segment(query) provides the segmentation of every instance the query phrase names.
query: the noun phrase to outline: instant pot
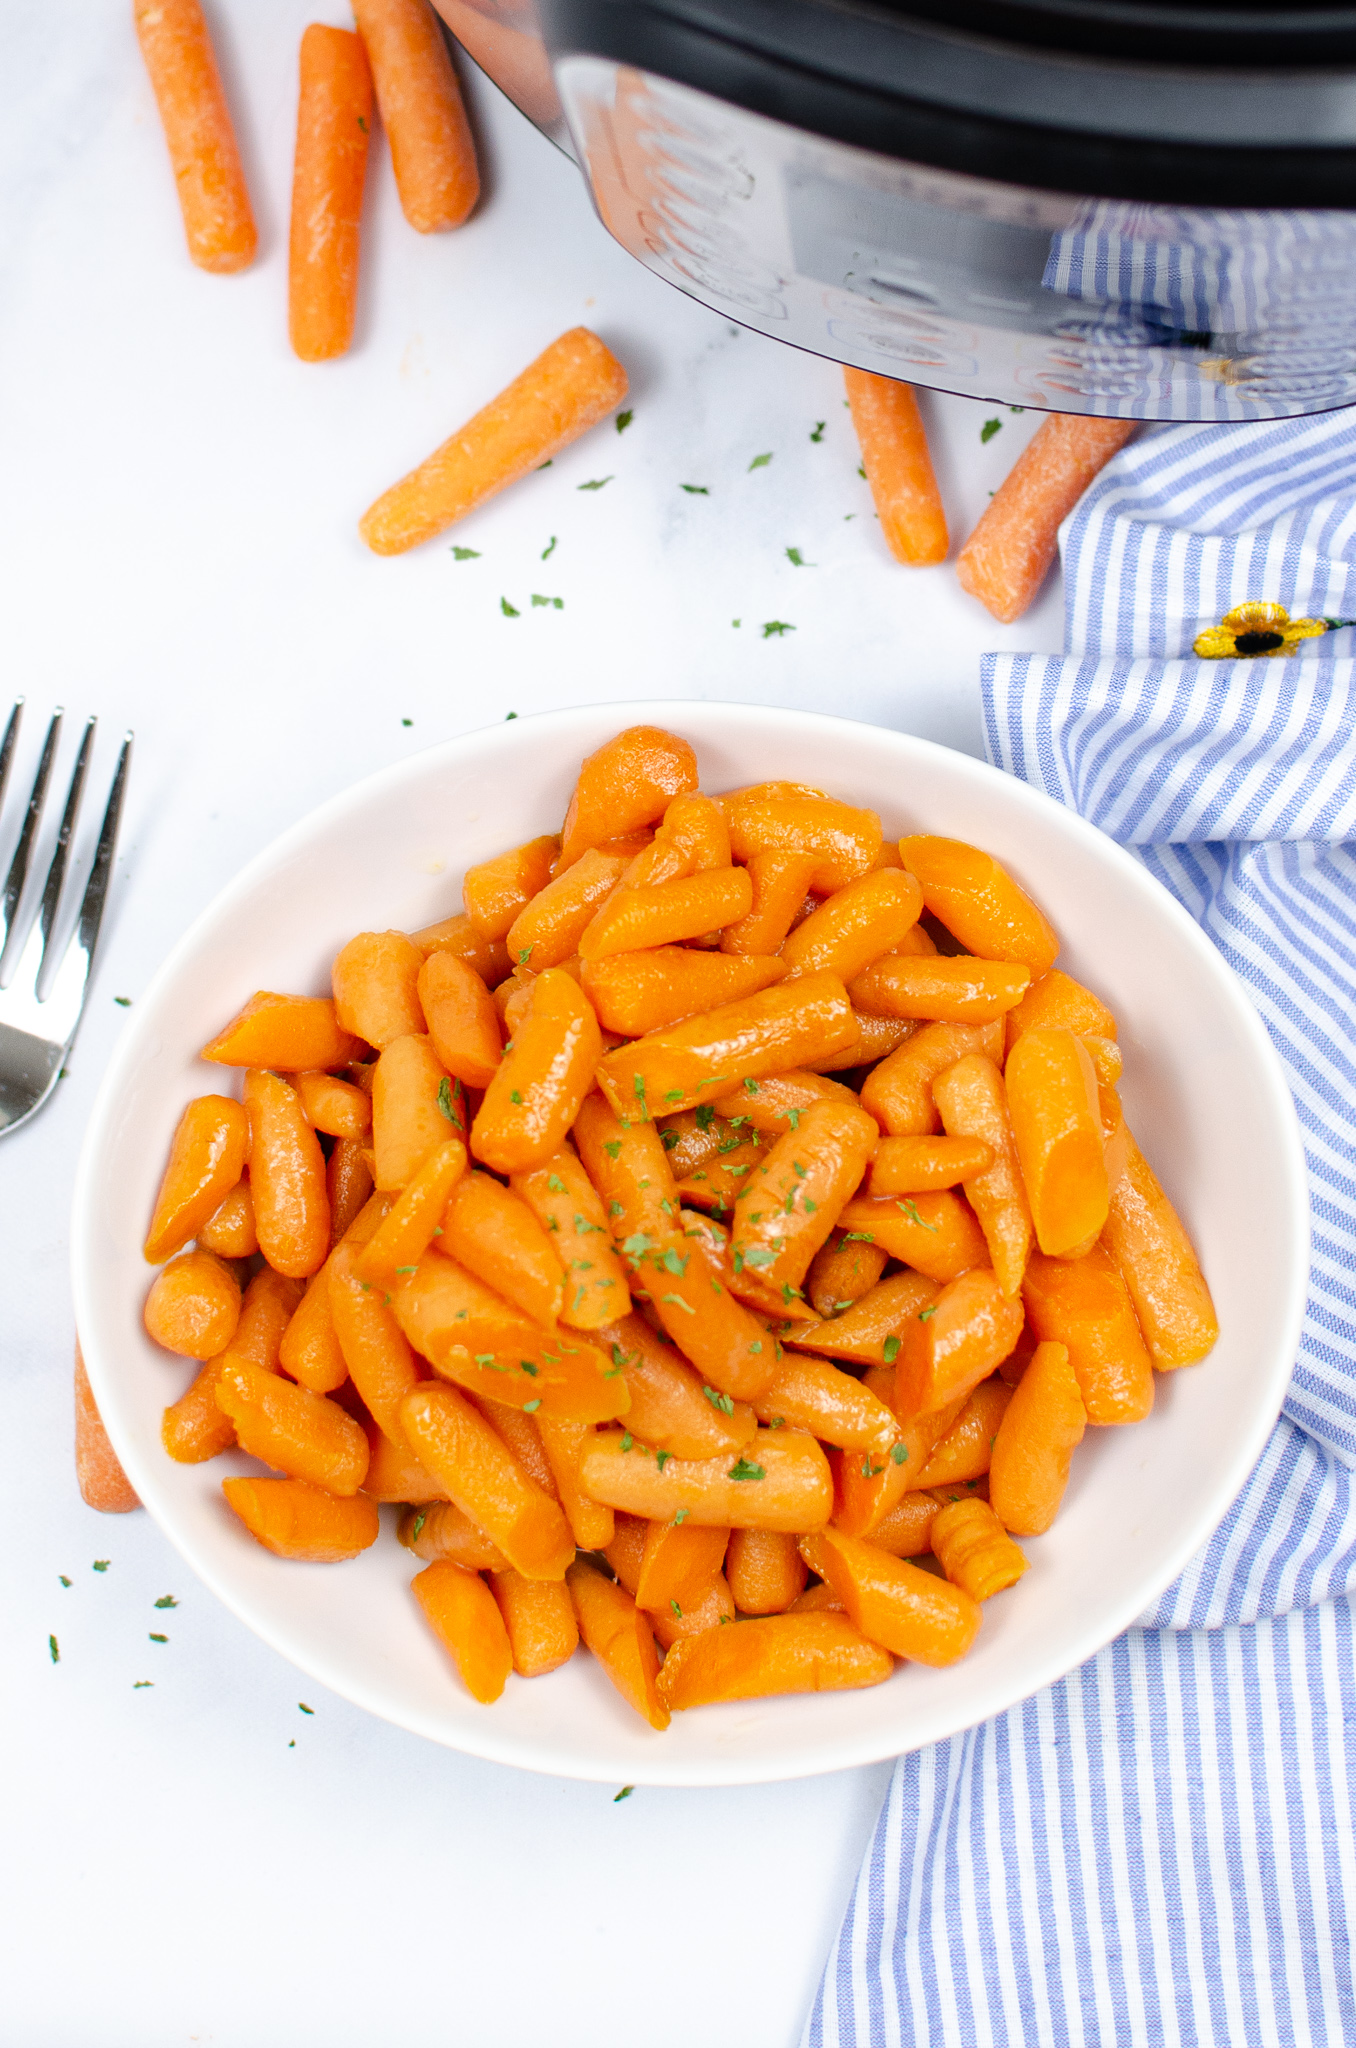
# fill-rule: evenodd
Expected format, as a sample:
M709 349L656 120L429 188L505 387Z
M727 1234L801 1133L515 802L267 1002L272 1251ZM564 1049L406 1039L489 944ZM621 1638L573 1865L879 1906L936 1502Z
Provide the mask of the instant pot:
M540 128L578 161L604 225L642 264L717 312L772 337L870 371L966 395L1052 410L1158 420L1279 418L1356 402L1356 7L1124 0L570 0L435 0L464 49Z

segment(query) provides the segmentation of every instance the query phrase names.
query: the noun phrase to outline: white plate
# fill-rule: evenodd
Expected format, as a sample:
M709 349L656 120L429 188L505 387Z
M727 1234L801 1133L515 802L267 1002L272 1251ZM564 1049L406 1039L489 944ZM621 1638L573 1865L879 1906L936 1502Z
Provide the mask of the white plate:
M885 1758L947 1736L1007 1708L1079 1664L1136 1619L1204 1541L1242 1487L1280 1408L1297 1343L1307 1278L1308 1214L1304 1158L1283 1069L1245 992L1191 918L1129 854L1044 795L968 757L898 733L815 715L722 704L659 702L560 711L459 738L386 770L318 810L251 863L185 935L141 1002L106 1077L87 1135L74 1199L73 1270L76 1315L93 1386L114 1445L144 1503L195 1571L245 1623L299 1667L353 1702L435 1741L499 1762L598 1781L696 1785L748 1783L819 1772ZM1056 1528L1025 1546L1032 1567L1017 1588L989 1603L973 1653L946 1672L905 1665L877 1689L699 1709L654 1734L626 1707L585 1652L547 1679L516 1679L493 1707L470 1700L408 1593L413 1562L388 1525L374 1549L338 1568L284 1563L257 1546L223 1503L221 1477L255 1466L236 1452L197 1467L173 1464L158 1440L162 1411L192 1375L145 1338L139 1315L150 1275L139 1250L175 1120L190 1097L224 1085L194 1054L257 987L323 993L336 949L359 929L416 928L458 909L464 867L560 823L581 757L630 722L666 724L693 741L708 790L771 777L809 781L880 811L889 834L925 829L978 842L1007 863L1063 934L1061 964L1107 1000L1120 1020L1127 1118L1192 1232L1217 1304L1223 1336L1208 1362L1158 1380L1155 1412L1140 1426L1088 1432Z

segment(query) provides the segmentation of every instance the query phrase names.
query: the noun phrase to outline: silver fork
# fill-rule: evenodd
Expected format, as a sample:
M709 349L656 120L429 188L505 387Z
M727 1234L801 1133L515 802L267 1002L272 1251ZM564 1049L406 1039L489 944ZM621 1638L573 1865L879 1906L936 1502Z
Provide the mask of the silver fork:
M41 999L38 992L50 950L97 722L90 717L83 734L39 908L7 988L0 989L0 1138L38 1111L60 1077L85 1001L107 896L132 742L130 731L121 747L75 932ZM51 720L0 903L0 963L8 946L26 880L64 717L59 708ZM0 804L10 774L23 705L22 698L14 706L0 744Z

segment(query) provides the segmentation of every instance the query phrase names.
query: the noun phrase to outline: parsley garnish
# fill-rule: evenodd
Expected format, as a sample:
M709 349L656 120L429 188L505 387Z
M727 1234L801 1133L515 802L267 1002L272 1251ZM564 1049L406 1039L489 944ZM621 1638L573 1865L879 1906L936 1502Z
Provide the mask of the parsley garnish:
M700 495L710 495L709 488L702 486L696 486L684 483L679 486L680 489L689 494Z
M779 1415L771 1419L768 1425L769 1429L778 1429L785 1426L785 1418Z
M601 479L589 480L576 487L579 491L600 491L608 482L612 481L614 476L610 475Z
M153 1689L153 1681L135 1681L132 1689Z
M748 1267L759 1268L768 1266L775 1261L777 1254L772 1248L755 1246L743 1251L743 1264Z
M818 421L809 436L810 442L815 443L822 442L827 421Z
M315 1710L305 1703L298 1702L298 1706L300 1711L309 1716L314 1716Z
M628 408L618 413L615 420L616 431L620 434L632 423L634 415L633 410Z
M726 1475L730 1480L742 1482L763 1480L766 1475L763 1467L741 1456Z
M883 1464L879 1465L873 1464L868 1453L862 1462L861 1469L862 1478L870 1480L877 1476L885 1469Z
M763 623L762 636L765 639L784 636L788 632L796 630L795 626L791 623L779 620L771 620Z
M799 1108L792 1107L788 1112L788 1120L792 1131L798 1131L802 1112Z
M704 1131L709 1129L715 1118L715 1108L709 1104L704 1104L697 1107L694 1114L698 1128Z
M889 1365L895 1362L901 1347L900 1337L892 1335L884 1339L883 1354L884 1364Z
M411 1542L417 1541L425 1525L427 1518L427 1508L420 1508L411 1527Z
M480 558L480 551L467 547L453 544L451 551L457 561Z
M530 960L530 958L533 947L530 945L519 950L517 957L517 963L519 967L526 966Z
M633 1449L634 1439L630 1432L624 1432L621 1439L621 1452L626 1453Z
M714 1391L709 1385L704 1385L702 1390L705 1396L712 1405L726 1414L732 1416L734 1403L728 1393Z
M759 468L768 466L773 458L771 451L755 456L749 465L749 473Z
M621 1140L605 1142L604 1149L610 1158L615 1161L619 1156L622 1145ZM620 1213L620 1205L613 1203L613 1213Z
M614 1798L613 1803L619 1803L632 1795L635 1789L634 1785L624 1785Z
M671 1245L665 1251L662 1263L665 1269L676 1277L684 1277L691 1254L679 1255Z
M919 1312L918 1319L920 1322L924 1322L932 1318L936 1313L936 1306L932 1305Z
M174 1596L166 1595L159 1598L153 1603L158 1610L177 1608L178 1602Z
M449 1077L445 1076L440 1081L437 1096L437 1107L445 1119L460 1131L465 1128L453 1105L452 1086Z
M547 608L564 609L564 600L558 596L543 595L534 593L531 597L531 604L533 608Z
M896 1442L891 1449L891 1457L896 1466L901 1466L907 1461L908 1451L906 1445L902 1442Z
M685 1506L678 1509L673 1517L674 1525L679 1526L687 1519L690 1513L690 1509ZM672 1454L664 1453L663 1456L666 1458Z
M674 1455L668 1451L658 1451L656 1455L657 1468L661 1474L666 1463ZM680 1520L687 1510L683 1509L675 1519Z
M988 420L982 425L980 437L982 445L987 443L1000 431L1002 422L996 417Z
M660 1297L662 1302L682 1307L686 1313L695 1315L696 1311L691 1304L677 1294L670 1292Z
M73 1582L69 1577L59 1574L60 1583L66 1588L70 1588Z
M798 547L792 546L785 549L786 558L796 567L808 566L818 566L815 564L807 561Z
M521 1106L522 1102L522 1096L519 1090L515 1089L510 1091L510 1102L516 1106Z
M541 1407L541 1397L538 1397L524 1404L523 1412L530 1414L534 1413Z
M110 1565L111 1560L104 1559L94 1561L92 1567L93 1570L100 1573L106 1572Z
M123 996L115 996L113 999L116 1005L123 1007L132 1007L132 1000Z
M667 1152L676 1148L681 1141L681 1135L677 1130L667 1129L660 1132L661 1142Z
M60 1655L57 1637L53 1634L49 1634L49 1656L54 1665L60 1662Z
M683 1612L678 1600L675 1598L670 1600L670 1606L676 1617L682 1618Z
M510 618L516 618L520 616L520 611L510 603L506 597L501 596L500 607L503 615Z
M845 1232L839 1242L843 1243L858 1241L870 1243L875 1243L874 1234L869 1232Z
M898 1200L895 1205L912 1221L932 1234L936 1234L940 1225L926 1223L918 1209L916 1202L909 1200Z
M565 1184L557 1174L549 1174L547 1183L549 1191L563 1195L567 1192Z
M154 1642L163 1643L168 1643L168 1635L156 1633L150 1633L148 1639Z
M543 551L540 559L544 561L550 556L555 549L557 544L557 536L552 536L547 548Z

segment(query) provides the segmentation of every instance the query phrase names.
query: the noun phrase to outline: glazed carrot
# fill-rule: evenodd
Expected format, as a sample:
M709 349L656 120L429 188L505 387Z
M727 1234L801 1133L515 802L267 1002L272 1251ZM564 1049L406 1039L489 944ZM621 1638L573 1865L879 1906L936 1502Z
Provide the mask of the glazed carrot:
M711 1386L735 1402L750 1401L768 1385L776 1372L775 1342L737 1290L744 1285L733 1274L723 1233L706 1219L685 1214L682 1229L622 1241L622 1250L634 1273L633 1290L644 1283L664 1329ZM771 1296L777 1313L786 1313L780 1296Z
M903 1329L937 1297L938 1284L916 1270L903 1270L870 1286L858 1298L830 1320L795 1336L796 1348L812 1351L862 1366L894 1365ZM883 1268L886 1248L867 1239L864 1233L846 1232L840 1249L843 1253L860 1248L864 1256L878 1258Z
M75 1462L78 1487L86 1505L100 1512L123 1513L142 1505L113 1449L97 1407L77 1339L74 1356Z
M913 389L908 383L848 367L844 369L845 387L865 469L886 544L897 561L914 567L944 563L949 549L949 535L924 428Z
M400 1405L400 1424L419 1461L441 1482L449 1498L497 1544L513 1567L530 1578L561 1579L575 1550L561 1507L531 1481L491 1426L464 1397L448 1386L426 1385L414 1389Z
M581 980L604 1029L632 1037L664 1029L687 1018L753 994L785 978L786 964L775 956L732 955L667 945L586 962Z
M635 1594L636 1605L645 1610L668 1610L675 1602L679 1608L696 1607L721 1569L731 1533L728 1528L698 1524L686 1519L678 1523L670 1519L648 1523Z
M164 1409L161 1428L161 1441L169 1456L179 1463L199 1463L211 1458L235 1442L234 1426L216 1404L215 1391L219 1359L213 1358L204 1363L192 1382L178 1400Z
M346 943L335 959L332 974L335 1013L341 1026L380 1050L400 1036L425 1032L426 1022L418 994L418 979L425 955L403 932L360 933ZM308 1066L329 1066L339 1063L331 1060L310 1060Z
M522 1677L543 1675L557 1669L573 1655L580 1637L569 1589L561 1582L531 1580L509 1567L492 1574L491 1589L508 1634L514 1670Z
M843 1604L828 1585L821 1581L816 1581L795 1599L787 1612L791 1615L829 1613L844 1615L845 1611Z
M835 1053L814 1059L807 1063L811 1071L823 1075L829 1075L857 1067L868 1067L883 1059L906 1043L920 1028L917 1020L868 1015L854 1009L852 1013L855 1035L850 1043Z
M915 1474L914 1483L919 1488L943 1487L978 1478L989 1472L994 1444L1013 1391L999 1377L983 1381L969 1395L962 1410L944 1436L937 1441L921 1471Z
M451 1501L438 1501L421 1508L413 1507L399 1520L398 1533L399 1541L428 1562L444 1560L474 1571L505 1569L508 1562L496 1545Z
M832 1452L835 1502L832 1524L850 1536L875 1535L876 1529L889 1517L907 1493L917 1489L917 1481L936 1443L946 1435L965 1405L964 1395L931 1414L914 1417L902 1426L900 1437L887 1456L879 1457L870 1453ZM884 1398L891 1390L883 1385L877 1391Z
M731 1532L726 1561L726 1575L735 1607L743 1614L760 1615L784 1613L804 1590L807 1573L793 1534L759 1530L740 1530Z
M572 1148L566 1142L540 1166L511 1176L510 1186L532 1212L564 1268L566 1280L561 1319L570 1328L598 1332L628 1312L631 1303L624 1268L612 1248L608 1219L601 1199Z
M351 343L356 308L361 211L373 109L372 75L361 38L351 32L313 23L303 33L300 52L300 81L289 244L289 332L294 353L304 361L315 362L343 355Z
M214 1252L224 1259L250 1258L258 1251L258 1244L252 1197L247 1178L242 1178L196 1234L198 1248Z
M380 1287L363 1283L361 1253L348 1243L335 1250L328 1271L328 1292L334 1331L352 1383L383 1434L400 1449L407 1448L400 1421L400 1403L426 1376Z
M222 1095L207 1095L190 1102L181 1115L172 1140L169 1160L157 1196L152 1222L143 1248L148 1262L159 1265L179 1251L208 1223L241 1179L249 1141L249 1122L240 1104Z
M182 1253L162 1269L150 1287L143 1312L144 1326L154 1342L178 1355L207 1360L225 1350L234 1335L240 1312L240 1290L231 1272L212 1253L198 1250Z
M314 1128L327 1135L343 1138L359 1139L365 1136L371 1125L371 1101L365 1090L326 1072L310 1070L296 1073L293 1082L308 1120Z
M418 974L417 992L431 1042L444 1069L470 1087L486 1088L502 1058L502 1036L493 996L474 969L448 952L435 952L426 959Z
M783 794L779 785L764 785L762 789L737 793L723 800L730 831L733 858L742 864L765 852L794 852L818 856L807 886L818 895L841 889L873 868L884 839L878 814L818 795Z
M1036 597L1056 556L1058 528L1098 473L1135 432L1135 422L1051 414L1043 422L990 503L957 558L957 579L999 622L1012 623L1025 612Z
M838 1317L870 1291L881 1278L888 1256L882 1247L868 1244L836 1231L813 1260L806 1280L805 1291L816 1314L823 1318Z
M963 841L932 835L912 835L899 840L899 850L906 869L918 878L926 907L969 952L982 959L1024 964L1035 978L1046 974L1059 950L1059 938L1031 898L993 856Z
M422 928L408 936L425 959L436 952L445 952L473 967L491 989L508 974L510 966L508 951L502 940L487 940L464 912Z
M618 1582L634 1600L643 1556L645 1539L649 1524L644 1518L619 1512L615 1518L614 1536L603 1552Z
M914 1489L906 1492L894 1506L873 1525L869 1540L877 1548L899 1558L923 1555L929 1552L932 1522L938 1510L938 1503L932 1493Z
M1018 1157L1002 1074L992 1060L982 1053L970 1053L933 1081L933 1098L952 1141L979 1141L991 1154L988 1165L964 1178L964 1192L980 1223L1000 1287L1010 1298L1018 1295L1033 1239L1032 1217Z
M281 1342L301 1296L301 1283L281 1277L265 1266L246 1289L236 1330L227 1350L206 1362L181 1398L164 1410L161 1437L167 1453L179 1463L197 1463L208 1459L235 1442L235 1429L215 1400L216 1378L225 1358L242 1356L266 1371L277 1371Z
M363 1056L363 1040L340 1024L335 1003L331 999L293 996L258 990L219 1035L202 1048L199 1058L225 1065L294 1071L342 1065Z
M303 1287L300 1281L282 1276L265 1265L250 1281L244 1292L239 1319L227 1350L232 1356L245 1359L263 1370L272 1372L278 1369L283 1341L303 1297Z
M1067 1484L1072 1453L1084 1436L1087 1414L1066 1346L1049 1342L1039 1344L1010 1400L993 1445L989 1476L990 1503L1002 1526L1016 1534L1041 1534L1053 1524Z
M913 877L898 870L874 869L827 897L787 938L780 952L795 976L821 971L831 972L849 983L903 943L922 910L922 892Z
M768 1148L757 1134L745 1136L721 1120L713 1126L721 1136L716 1156L678 1182L678 1192L683 1203L720 1217L730 1214L750 1175L765 1159Z
M326 1187L331 1213L331 1246L339 1242L364 1209L374 1186L368 1150L356 1141L340 1140L334 1147L326 1166Z
M318 1395L335 1391L348 1376L348 1368L334 1327L329 1289L330 1267L335 1255L332 1251L324 1266L309 1279L305 1294L282 1335L278 1362L286 1373Z
M988 1503L972 1497L939 1508L931 1526L931 1546L948 1579L978 1602L1012 1586L1028 1569L1028 1561L1003 1528Z
M645 888L619 887L595 915L578 940L581 960L587 962L694 939L746 916L752 904L752 888L747 874L742 868L727 867Z
M897 1052L892 1054L865 1079L860 1101L886 1134L926 1136L942 1131L941 1119L932 1097L932 1084L938 1074L972 1051L982 1051L998 1063L1005 1053L1001 1021L984 1026L937 1022L926 1025Z
M1185 1229L1127 1127L1122 1127L1123 1168L1115 1183L1103 1240L1129 1291L1154 1365L1162 1372L1199 1361L1212 1349L1219 1332L1210 1292Z
M390 1040L377 1059L373 1080L373 1146L375 1181L379 1191L396 1191L408 1186L433 1153L460 1133L456 1128L459 1116L450 1079L437 1056L429 1036L413 1033Z
M513 1663L509 1634L494 1595L479 1576L445 1560L429 1564L410 1584L431 1628L455 1662L461 1680L474 1698L486 1705L500 1698Z
M1113 1039L1091 1034L1080 1034L1080 1041L1091 1060L1096 1078L1100 1086L1115 1088L1119 1085L1124 1069L1124 1058L1118 1043Z
M533 1419L554 1481L557 1495L565 1513L576 1545L583 1550L603 1550L616 1533L614 1511L591 1500L583 1490L580 1474L582 1461L593 1436L593 1426L561 1417L538 1415Z
M629 1431L599 1430L581 1465L584 1489L599 1502L654 1520L670 1520L686 1507L690 1521L707 1526L752 1527L797 1532L826 1523L832 1508L832 1479L825 1455L813 1438L793 1432L760 1430L733 1461L728 1455L698 1462L663 1457L628 1439Z
M706 1387L679 1352L635 1313L596 1333L599 1342L605 1344L613 1364L620 1366L631 1397L626 1424L635 1437L652 1450L694 1461L737 1454L755 1435L757 1425L752 1407Z
M471 1130L471 1149L475 1157L498 1173L525 1172L545 1163L559 1148L591 1086L601 1047L601 1038L591 1004L568 974L556 968L542 973L535 983L531 1006L486 1091Z
M818 1102L831 1101L852 1106L859 1100L851 1087L805 1070L790 1070L754 1080L746 1079L741 1086L718 1098L713 1107L719 1117L745 1122L764 1135L777 1138L800 1128L799 1117ZM708 1114L705 1108L697 1112L698 1116Z
M481 191L475 148L456 77L438 20L427 0L356 0L354 14L371 66L382 122L388 137L397 187L406 221L421 234L458 228L472 212Z
M447 1200L439 1248L546 1330L554 1330L563 1306L564 1275L559 1254L527 1202L489 1175L476 1170L458 1180Z
M361 1491L369 1498L379 1502L432 1505L446 1504L441 1487L405 1446L396 1443L373 1421L364 1425L369 1447L369 1463Z
M687 1605L671 1605L665 1609L647 1610L646 1617L661 1649L668 1650L677 1642L709 1630L723 1627L736 1619L736 1608L724 1573L717 1573L697 1600Z
M214 1396L234 1425L240 1447L290 1477L300 1479L340 1496L352 1495L361 1487L370 1456L364 1430L349 1414L328 1399L246 1361L231 1357L221 1363Z
M1002 1294L992 1269L981 1268L967 1272L944 1287L934 1302L906 1325L896 1366L895 1413L902 1419L934 1411L975 1387L1012 1350L1022 1332L1023 1307Z
M302 1562L341 1562L370 1547L381 1531L377 1506L361 1494L342 1498L298 1479L239 1478L224 1479L221 1487L229 1505L255 1539L274 1554Z
M910 1197L855 1197L841 1210L838 1221L845 1230L859 1232L922 1274L945 1285L973 1267L988 1265L988 1247L972 1210L952 1189Z
M659 1662L652 1630L628 1593L585 1562L572 1563L565 1577L575 1610L580 1635L622 1697L656 1730L663 1730L669 1724L669 1712L657 1689Z
M625 369L589 329L577 327L560 336L520 376L412 472L382 495L365 514L358 529L369 547L382 556L402 553L434 536L520 477L542 466L621 403L628 389ZM561 860L577 858L567 826ZM599 838L613 836L625 826L614 822Z
M1006 1092L1015 1144L1038 1243L1046 1255L1071 1256L1096 1241L1108 1216L1109 1188L1096 1077L1082 1042L1065 1028L1049 1027L1024 1032L1008 1056L1005 1071Z
M244 1076L243 1096L250 1127L250 1176L259 1246L273 1269L293 1277L306 1277L320 1268L329 1249L330 1220L324 1157L295 1090L273 1073L250 1068Z
M1094 1036L1115 1042L1118 1034L1115 1016L1093 993L1061 970L1052 968L1034 980L1023 999L1006 1017L1007 1051L1011 1050L1020 1036L1029 1029L1062 1026L1081 1036Z
M825 1443L851 1450L888 1454L900 1431L891 1409L856 1379L821 1358L799 1357L788 1351L771 1385L752 1404L760 1422L807 1431Z
M722 931L721 950L727 954L772 955L781 947L807 896L811 877L818 872L819 854L774 850L751 855L746 864L752 888L752 907L746 915Z
M412 1269L436 1236L442 1235L444 1250L454 1249L447 1241L445 1214L466 1171L466 1146L454 1136L433 1148L400 1194L359 1256L356 1267L361 1278L389 1289L401 1271Z
M953 1022L982 1023L998 1019L1022 998L1030 980L1030 970L1020 964L987 961L967 956L908 956L896 953L878 961L871 969L851 982L849 991L854 1007L869 1015L874 1014Z
M473 1403L513 1455L529 1480L558 1505L562 1505L552 1466L546 1454L535 1413L529 1414L515 1406L478 1394L472 1396Z
M1100 1426L1141 1421L1152 1409L1154 1397L1153 1371L1126 1284L1106 1250L1100 1245L1076 1260L1050 1258L1033 1253L1022 1292L1029 1322L1039 1341L1063 1343L1067 1348L1089 1421Z
M799 1290L813 1257L823 1245L849 1197L860 1182L879 1135L872 1118L855 1106L825 1101L804 1112L797 1129L779 1138L748 1179L734 1209L732 1248L735 1272L747 1270L775 1290Z
M662 819L674 798L696 793L699 780L695 752L687 741L659 727L645 725L628 728L607 741L583 761L562 829L560 864L562 870L579 859L584 852L610 838L648 827Z
M971 1647L981 1619L979 1606L967 1593L907 1562L837 1530L826 1530L801 1538L800 1552L811 1569L824 1579L843 1602L847 1615L868 1639L904 1658L935 1667L952 1665Z
M760 1698L780 1694L848 1689L877 1684L890 1676L894 1665L884 1650L866 1640L844 1614L821 1612L757 1616L732 1627L709 1629L676 1643L667 1656L659 1680L659 1691L672 1709L680 1710L718 1702Z
M549 881L555 868L560 844L555 835L543 835L469 868L464 876L462 895L466 913L479 935L490 941L504 939L517 916Z
M671 799L650 845L632 859L622 880L629 889L657 886L729 866L731 861L729 833L722 810L714 800L698 795L682 794Z
M851 1008L843 984L835 976L820 974L765 989L758 994L717 1008L672 1029L615 1049L597 1065L597 1082L619 1116L659 1115L713 1101L744 1080L783 1071L819 1054L839 1049L854 1036Z
M977 1136L946 1135L939 1137L902 1135L881 1138L870 1165L866 1191L877 1197L935 1191L956 1186L991 1169L996 1156L992 1146Z
M595 1091L585 1097L572 1130L579 1157L604 1207L615 1244L630 1266L652 1247L645 1244L626 1254L625 1243L641 1234L652 1241L680 1231L676 1186L659 1131L653 1123L625 1120L616 1116L602 1095Z
M209 34L199 0L136 0L133 19L159 111L174 173L191 261L208 272L229 273L246 269L255 255L257 236L239 153Z

